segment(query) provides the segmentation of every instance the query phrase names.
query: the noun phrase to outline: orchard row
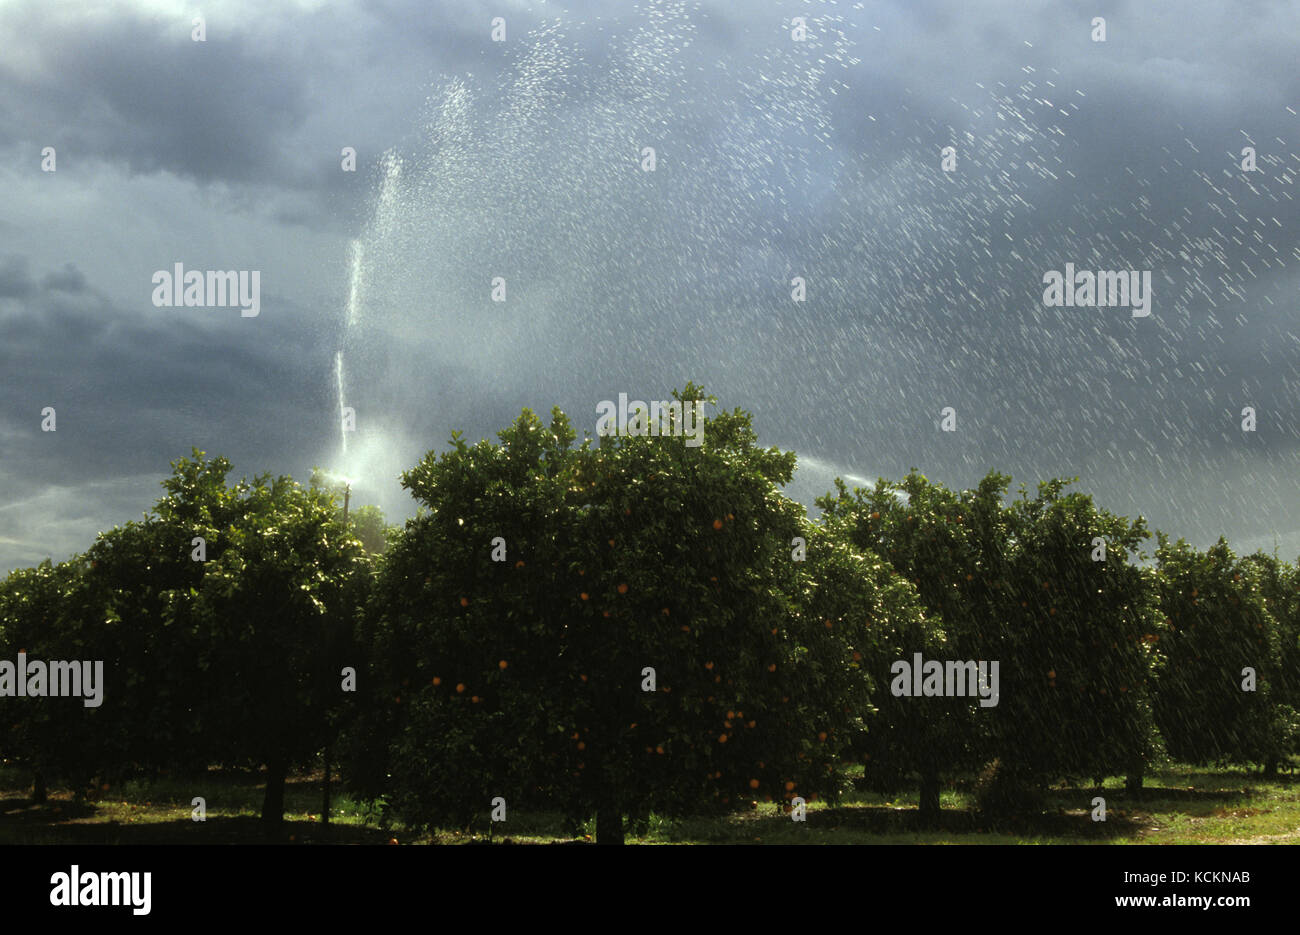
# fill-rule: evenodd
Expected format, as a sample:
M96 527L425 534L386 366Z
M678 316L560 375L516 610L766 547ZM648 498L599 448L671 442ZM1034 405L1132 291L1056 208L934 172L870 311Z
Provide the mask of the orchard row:
M567 416L555 409L549 425L527 411L494 442L469 445L457 435L442 455L431 452L401 478L421 509L402 529L386 528L372 507L344 517L336 490L265 476L228 484L229 461L201 454L175 462L162 499L143 519L103 533L84 555L13 572L0 588L0 657L104 661L104 703L94 708L59 698L0 698L0 755L75 788L144 771L203 771L210 765L267 766L266 821L280 821L286 773L326 758L349 788L415 829L485 821L491 799L598 820L598 837L621 840L624 816L723 812L750 800L837 799L850 765L863 764L863 783L884 792L919 784L923 814L936 813L943 782L995 764L1012 803L1055 780L1125 774L1135 786L1156 758L1276 766L1296 751L1300 730L1300 581L1294 566L1262 553L1238 558L1223 541L1203 552L1159 534L1151 556L1145 522L1111 514L1060 479L1008 498L1009 477L991 472L974 490L952 491L917 474L851 492L838 480L815 519L781 492L794 473L795 453L759 448L746 412L717 412L697 447L670 436L609 436L579 444ZM999 702L890 690L892 665L920 656L931 660L996 660L1000 670ZM678 399L705 398L689 384Z

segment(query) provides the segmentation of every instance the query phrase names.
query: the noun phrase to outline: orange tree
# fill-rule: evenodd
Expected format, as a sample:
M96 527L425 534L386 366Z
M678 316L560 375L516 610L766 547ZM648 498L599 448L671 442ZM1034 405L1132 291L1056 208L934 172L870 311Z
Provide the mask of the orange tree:
M282 819L287 770L312 761L332 738L334 713L346 704L343 668L356 659L352 622L368 583L370 565L362 544L342 523L335 503L327 492L303 487L288 477L260 476L237 485L234 503L240 515L224 534L220 555L209 560L190 610L197 625L199 683L209 695L203 709L213 732L209 754L229 764L265 765L268 772L261 817L268 831L275 831Z
M857 489L850 495L842 481L836 480L836 491L818 500L826 528L836 537L881 556L916 589L928 625L894 630L889 652L873 662L873 675L889 686L891 665L898 659L912 665L916 652L925 660L997 659L981 653L995 637L997 614L989 607L998 588L1005 586L1004 532L1000 497L1009 479L992 473L977 490L956 493L912 470L901 482L879 481L873 489ZM970 698L894 696L890 691L876 693L881 712L880 725L864 752L866 782L881 791L892 792L909 780L920 781L920 817L929 822L938 817L942 777L976 768L985 760L982 738L990 713Z
M66 563L15 572L9 582L27 597L3 600L5 644L27 649L30 658L97 661L103 664L103 703L93 708L61 699L14 706L13 710L41 722L27 733L27 744L46 769L58 761L75 768L56 769L61 779L76 779L79 790L93 773L107 779L122 779L142 769L156 771L175 766L206 767L203 748L211 755L211 734L218 726L203 714L212 686L201 683L200 646L189 611L195 587L201 584L204 564L190 560L192 535L207 535L214 553L220 544L212 529L188 524L179 529L151 515L100 534L87 552Z
M868 727L870 682L855 660L887 625L870 576L843 574L838 566L862 562L843 545L829 545L778 488L791 479L794 455L756 446L748 415L737 410L707 420L701 447L686 446L680 437L610 437L577 447L567 418L557 409L548 428L527 410L496 444L455 442L440 458L430 453L402 482L426 507L390 548L367 623L375 681L365 735L388 738L382 750L360 744L355 768L406 823L425 827L486 817L496 795L514 807L549 806L578 821L596 815L598 840L622 841L624 815L679 815L724 810L751 799L836 798L845 784L838 754L854 747ZM796 561L796 537L804 537L808 558ZM704 396L689 384L680 398Z
M1172 757L1191 763L1260 763L1267 768L1295 748L1296 710L1285 702L1288 677L1283 668L1283 639L1289 635L1267 607L1259 560L1238 560L1222 538L1203 553L1181 540L1173 544L1161 533L1157 553L1162 608L1171 633L1161 644L1167 661L1155 693L1155 716ZM1254 670L1254 690L1249 690L1247 668Z
M107 738L102 730L101 708L86 708L81 698L15 695L16 685L1 702L4 717L0 717L0 759L32 769L35 800L45 801L47 782L70 781L77 791L84 792L90 765L102 761ZM86 563L81 556L56 564L47 560L32 568L14 570L0 585L0 658L17 667L20 653L30 662L103 660L107 646L96 645L65 611L73 594L78 591Z
M154 514L101 534L85 556L55 568L46 565L11 577L0 597L2 642L53 659L103 661L103 705L91 709L72 699L37 699L15 710L27 719L19 738L35 765L84 782L94 771L109 778L177 766L198 770L214 763L267 764L269 774L262 816L271 827L281 820L285 769L312 756L328 738L327 710L343 704L340 669L356 654L350 647L352 610L359 604L367 567L361 544L346 532L327 493L302 489L287 478L225 484L230 462L198 453L176 462ZM194 556L195 537L203 538L206 555Z
M1059 777L1098 777L1127 772L1131 786L1139 785L1145 766L1158 751L1150 698L1157 643L1163 634L1153 577L1139 565L1141 543L1149 536L1141 516L1134 520L1098 508L1088 494L1064 491L1069 481L1057 479L1040 484L1032 500L1022 486L1020 498L1006 511L1009 543L1008 587L999 589L1000 635L985 651L1002 659L1002 699L995 713L992 751L1008 769L1014 784L1037 786Z
M1243 564L1254 566L1257 571L1259 586L1267 610L1277 623L1279 634L1279 651L1278 668L1273 688L1277 700L1289 710L1281 712L1283 717L1295 721L1295 712L1300 712L1300 568L1263 552L1257 552L1242 559ZM1277 771L1278 757L1265 762L1265 769L1271 773ZM1284 752L1299 753L1297 741L1285 745ZM1300 730L1293 726L1287 733L1300 742Z
M191 559L193 537L204 536L210 558L221 552L221 537L212 526L171 523L155 515L102 532L88 551L83 586L64 610L88 631L99 635L106 642L106 699L100 716L106 736L114 741L96 767L108 778L123 778L139 770L184 769L193 772L205 770L211 761L213 734L222 727L206 714L212 685L205 684L198 624L192 613L193 595L202 582L206 564Z
M1003 504L1010 477L991 471L975 489L953 492L913 471L899 483L880 481L872 491L858 490L850 497L841 482L835 495L819 500L829 528L841 530L858 546L875 550L915 584L926 614L940 619L946 641L936 647L902 647L904 660L921 651L924 658L999 663L999 702L990 707L952 698L900 699L899 706L915 723L890 734L901 738L872 759L888 758L892 769L870 766L866 778L888 786L900 771L920 776L922 815L937 813L940 776L999 759L1005 782L1025 790L1060 775L1104 775L1111 770L1128 770L1136 776L1155 746L1146 687L1159 628L1151 582L1131 559L1145 534L1144 524L1098 510L1083 493L1063 494L1064 480L1041 484L1036 498ZM1100 537L1106 544L1104 557L1093 543Z
M91 775L120 780L143 770L206 766L202 751L216 726L203 713L212 686L203 686L196 664L200 647L187 612L195 585L201 582L203 564L190 561L191 535L173 530L153 516L102 533L86 553L56 567L46 564L11 575L10 584L29 593L23 601L4 600L4 643L26 650L30 659L101 662L103 703L93 708L69 699L26 699L10 708L29 722L26 744L47 774L72 781L75 789L82 792Z

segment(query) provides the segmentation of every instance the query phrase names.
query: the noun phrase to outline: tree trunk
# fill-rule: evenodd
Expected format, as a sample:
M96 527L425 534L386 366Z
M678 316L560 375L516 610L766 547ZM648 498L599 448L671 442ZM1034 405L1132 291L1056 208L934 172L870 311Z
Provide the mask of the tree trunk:
M650 814L648 810L638 809L635 813L628 815L626 826L628 833L636 837L644 837L648 831L649 826Z
M938 824L940 817L940 800L941 782L937 772L929 771L923 773L921 779L918 817L922 825L933 826Z
M1276 756L1267 760L1263 767L1262 775L1267 778L1275 778L1278 774L1279 760Z
M267 762L267 775L261 819L267 833L271 834L279 830L283 818L285 785L287 765L283 757L277 757Z
M624 831L621 811L617 807L603 806L597 809L597 845L624 845Z
M42 804L46 803L48 796L47 788L43 774L40 770L35 770L33 780L32 802L35 804Z
M328 826L330 820L331 798L331 754L328 744L324 751L323 801L322 806L322 824Z
M1144 779L1144 764L1140 763L1130 769L1126 777L1125 788L1127 794L1137 794L1142 791Z

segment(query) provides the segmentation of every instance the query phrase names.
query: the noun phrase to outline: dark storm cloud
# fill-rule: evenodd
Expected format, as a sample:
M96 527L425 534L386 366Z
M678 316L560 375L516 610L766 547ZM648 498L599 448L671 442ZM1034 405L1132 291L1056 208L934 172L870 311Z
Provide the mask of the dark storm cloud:
M34 289L34 284L28 272L28 264L25 257L11 255L0 258L0 297L11 297L20 298L30 295Z
M76 268L74 264L68 262L62 270L49 273L42 280L42 287L47 290L53 290L71 293L80 293L86 289L86 279L83 273Z
M327 401L333 335L301 328L306 311L284 297L263 293L261 315L246 320L233 308L160 308L144 317L115 306L73 269L51 273L21 298L0 299L0 368L5 406L0 411L0 437L5 440L5 461L0 471L7 493L0 514L0 562L7 567L50 549L58 556L88 546L97 530L144 512L161 494L155 482L169 463L196 447L232 458L236 475L260 473L274 465L293 465L333 429L334 415ZM45 407L55 409L56 431L40 430ZM41 530L55 539L28 541L21 532ZM113 513L97 492L108 482Z
M302 75L287 67L273 49L254 50L213 23L211 41L192 42L187 21L153 19L126 9L114 16L48 23L40 6L32 5L9 11L16 21L11 24L40 54L42 66L21 75L6 67L0 92L8 102L4 136L75 153L74 160L96 157L123 161L133 172L169 171L192 178L248 181L283 174L283 140L303 121L308 107Z
M207 41L193 42L191 16L168 17L124 5L98 17L54 4L14 3L0 11L0 27L23 42L21 61L0 61L0 137L34 152L47 145L57 148L61 172L98 158L138 173L170 172L196 181L317 190L324 200L293 212L302 222L317 223L366 192L340 170L340 150L347 144L357 149L362 176L384 150L410 133L410 119L439 73L481 66L490 17L421 3L380 3L304 12L285 5L229 13L216 3L206 7ZM536 16L520 14L511 20L521 33Z

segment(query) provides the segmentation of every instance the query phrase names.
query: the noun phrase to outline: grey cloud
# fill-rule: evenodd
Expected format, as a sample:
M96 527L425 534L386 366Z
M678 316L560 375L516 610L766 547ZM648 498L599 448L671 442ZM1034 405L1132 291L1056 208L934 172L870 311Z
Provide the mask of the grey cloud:
M0 260L0 297L20 298L30 295L34 290L35 286L29 275L27 262L24 257L16 256L7 256Z

